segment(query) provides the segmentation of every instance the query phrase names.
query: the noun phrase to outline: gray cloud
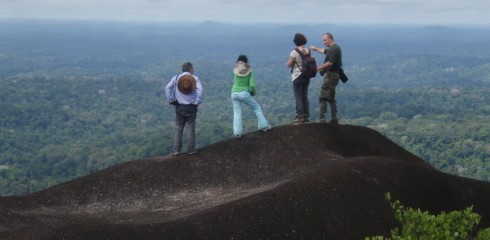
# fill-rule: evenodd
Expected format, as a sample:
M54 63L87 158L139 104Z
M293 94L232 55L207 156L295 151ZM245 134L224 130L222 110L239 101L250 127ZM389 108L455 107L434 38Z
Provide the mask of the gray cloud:
M444 1L436 0L346 0L342 1L324 0L295 1L289 0L280 1L254 0L245 1L239 0L108 0L101 1L96 0L0 0L0 18L47 18L70 19L95 19L153 21L200 21L209 20L227 22L275 22L290 23L299 22L322 23L410 23L433 24L458 23L481 24L490 24L490 18L488 14L490 10L490 1L484 0L448 0Z

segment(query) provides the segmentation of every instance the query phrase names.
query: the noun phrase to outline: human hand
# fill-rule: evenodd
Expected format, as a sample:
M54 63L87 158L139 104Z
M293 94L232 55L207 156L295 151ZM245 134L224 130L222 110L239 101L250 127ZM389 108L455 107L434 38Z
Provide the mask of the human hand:
M256 94L256 89L253 85L251 88L250 86L250 92L251 96L255 96Z

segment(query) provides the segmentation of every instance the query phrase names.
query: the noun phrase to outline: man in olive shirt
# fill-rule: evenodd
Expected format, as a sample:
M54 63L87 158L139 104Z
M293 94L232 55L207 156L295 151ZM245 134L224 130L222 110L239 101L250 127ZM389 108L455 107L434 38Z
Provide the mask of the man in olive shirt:
M338 70L342 67L342 55L341 48L334 41L333 35L330 33L326 33L322 35L322 40L324 44L327 48L320 48L313 46L310 47L310 49L321 53L326 54L325 60L323 65L317 67L317 69L324 78L321 90L319 99L320 105L320 114L318 122L325 122L325 115L327 112L327 101L331 108L331 118L330 123L338 123L337 114L337 107L335 95L335 89L338 84L339 80L339 74Z

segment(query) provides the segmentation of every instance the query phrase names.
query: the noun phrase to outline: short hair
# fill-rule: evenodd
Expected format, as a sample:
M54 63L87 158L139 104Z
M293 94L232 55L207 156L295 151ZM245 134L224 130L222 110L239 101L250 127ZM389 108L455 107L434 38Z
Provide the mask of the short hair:
M183 64L182 67L182 71L184 72L188 72L192 70L193 68L192 63L188 62L187 62Z
M243 63L248 63L248 59L246 55L239 55L238 60L237 58L237 62L240 61L245 62Z
M324 33L324 35L333 40L334 40L334 38L332 34L333 33L328 32L326 33Z
M296 33L294 37L293 43L294 42L296 46L301 46L306 44L307 43L307 39L306 39L305 35L304 35L300 33Z

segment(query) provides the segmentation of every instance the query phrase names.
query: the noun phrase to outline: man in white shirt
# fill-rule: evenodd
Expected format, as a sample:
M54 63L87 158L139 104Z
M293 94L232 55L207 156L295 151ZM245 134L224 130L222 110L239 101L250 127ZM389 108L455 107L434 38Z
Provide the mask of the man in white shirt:
M174 105L175 107L176 116L174 140L174 155L177 156L181 154L183 128L187 125L189 133L187 148L190 155L197 153L195 146L195 125L198 107L202 102L203 98L203 88L198 76L193 75L194 71L191 62L187 62L182 65L183 73L173 77L165 88L166 96L170 104Z

